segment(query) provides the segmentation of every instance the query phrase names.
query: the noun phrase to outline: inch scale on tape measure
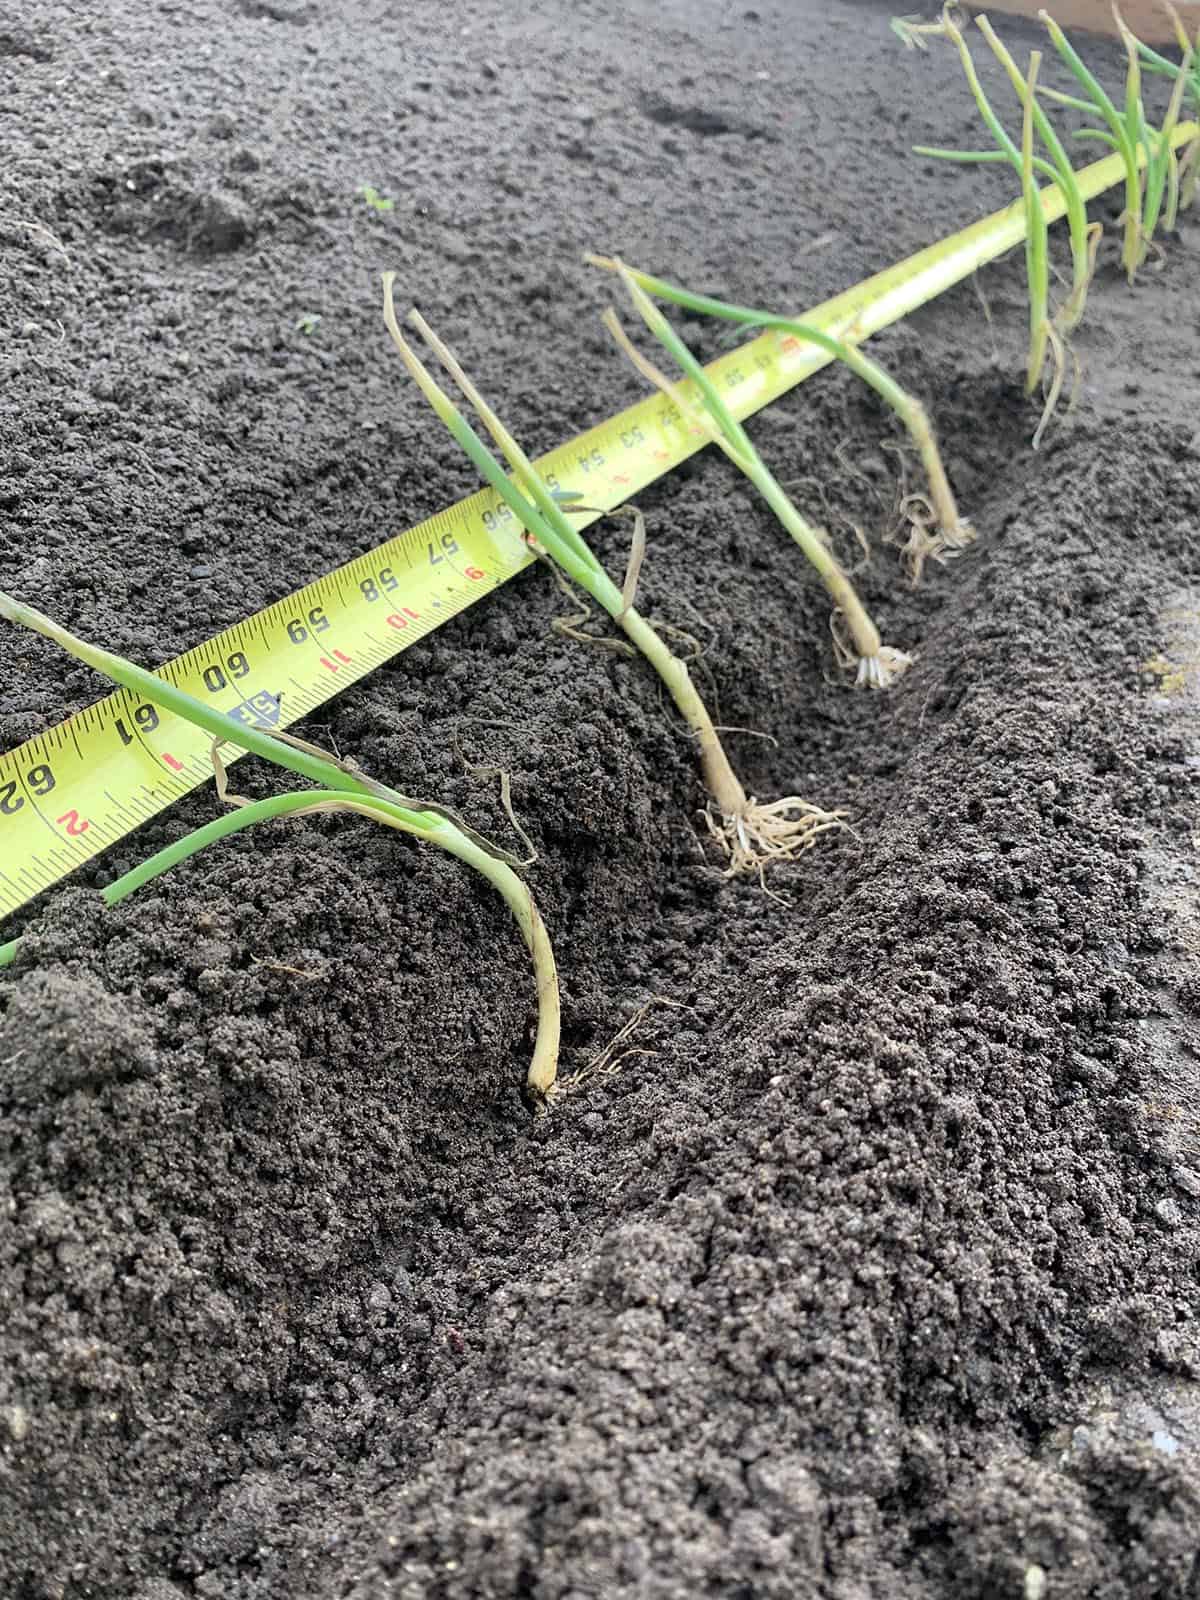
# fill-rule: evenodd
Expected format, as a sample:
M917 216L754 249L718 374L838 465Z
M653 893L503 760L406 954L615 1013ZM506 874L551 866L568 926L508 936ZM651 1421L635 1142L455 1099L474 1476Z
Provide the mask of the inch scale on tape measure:
M534 559L512 514L491 490L484 489L161 666L161 675L238 720L284 729L524 569ZM121 690L0 757L0 916L10 913L213 776L210 738L202 730ZM538 460L551 488L577 492L594 512L577 518L581 528L633 496L704 446L707 438L667 397L654 394ZM1018 202L857 285L803 316L811 326L857 343L910 312L1024 238L1024 207ZM832 357L791 337L766 332L709 367L739 419L753 414L829 363ZM1124 169L1110 156L1079 173L1081 189L1089 197L1116 182ZM1053 186L1042 194L1048 220L1062 215L1062 198ZM21 648L18 635L5 629L4 646L10 673Z

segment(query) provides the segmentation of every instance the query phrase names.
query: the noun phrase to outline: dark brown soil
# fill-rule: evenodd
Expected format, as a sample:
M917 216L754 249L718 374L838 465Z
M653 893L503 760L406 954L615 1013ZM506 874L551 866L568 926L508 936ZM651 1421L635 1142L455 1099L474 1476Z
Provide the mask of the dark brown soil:
M699 634L722 721L775 736L732 740L751 789L848 806L856 825L774 879L783 901L723 880L703 841L693 754L646 669L550 633L562 599L536 568L337 701L312 736L503 835L492 787L463 774L455 731L473 759L503 762L542 858L532 874L563 967L568 1075L656 996L617 1072L588 1077L540 1121L520 1101L531 1026L529 970L500 902L452 862L356 823L311 819L233 840L109 913L95 887L214 811L201 793L18 918L24 953L0 979L0 1593L15 1600L467 1600L695 1600L1182 1600L1200 1595L1198 924L1193 909L1197 714L1146 662L1176 649L1200 591L1200 227L1192 221L1131 291L1106 257L1083 331L1081 402L1035 456L1019 380L1024 319L1020 254L969 286L875 341L882 358L930 401L979 546L911 591L883 542L896 480L895 427L847 376L828 371L754 424L761 447L836 531L886 632L920 660L886 697L853 692L832 667L826 604L795 550L725 462L704 456L644 496L651 537L642 593L652 615ZM427 416L381 334L376 274L389 265L459 346L531 448L549 448L638 394L597 322L606 291L578 260L593 246L754 303L809 305L1011 197L1008 176L928 167L907 146L978 139L956 63L902 51L881 7L840 0L595 0L523 6L220 0L80 7L43 0L0 24L5 153L0 182L0 585L153 664L447 503L475 480ZM0 737L7 749L97 697L100 684L35 639L0 637ZM368 182L396 204L376 215L356 192ZM598 535L619 569L623 530Z

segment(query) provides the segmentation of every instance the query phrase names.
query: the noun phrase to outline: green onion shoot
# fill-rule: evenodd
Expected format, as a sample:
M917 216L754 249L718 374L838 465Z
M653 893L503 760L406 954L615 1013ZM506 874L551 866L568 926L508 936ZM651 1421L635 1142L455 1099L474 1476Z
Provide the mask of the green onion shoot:
M1148 129L1150 147L1147 158L1143 196L1142 217L1143 236L1151 242L1160 217L1167 232L1175 228L1181 201L1180 162L1174 148L1174 135L1179 122L1185 92L1189 85L1195 50L1173 8L1168 5L1180 42L1182 58L1161 129ZM1140 43L1122 23L1124 43L1136 62ZM1199 29L1196 43L1200 43Z
M1181 83L1190 100L1200 109L1200 26L1196 31L1194 39L1190 39L1175 7L1167 0L1163 0L1164 8L1172 20L1181 57L1177 64L1141 41L1136 41L1143 68L1147 72L1169 76ZM1175 120L1170 115L1163 131L1169 145L1168 200L1163 226L1169 231L1176 225L1178 211L1187 209L1194 203L1200 172L1200 127L1192 136L1181 155L1177 157L1171 135ZM1173 102L1176 117L1180 108Z
M939 31L955 45L976 105L998 148L994 151L968 151L916 146L917 155L963 163L1008 162L1020 178L1025 219L1025 247L1030 329L1025 391L1032 395L1047 378L1047 361L1052 362L1042 414L1033 441L1036 449L1056 407L1065 374L1064 336L1077 326L1083 315L1100 237L1100 224L1090 225L1077 176L1064 147L1037 100L1037 77L1041 61L1041 53L1032 52L1028 72L1024 75L985 17L979 17L976 23L1009 77L1022 108L1022 134L1019 146L1008 133L985 93L966 39L946 7ZM1049 278L1048 226L1035 173L1058 185L1067 215L1073 267L1072 290L1066 302L1052 317L1049 308ZM1034 154L1035 129L1050 155L1048 161Z
M708 828L727 858L726 877L753 872L762 880L766 868L810 849L820 835L842 825L842 816L794 796L764 803L748 795L732 768L713 721L684 663L635 607L632 581L618 588L568 517L567 506L554 495L448 347L415 310L408 318L469 402L510 467L511 477L428 369L402 332L395 310L392 273L383 274L383 314L390 336L406 367L437 416L481 474L519 519L531 544L564 577L592 597L656 671L696 741L709 802L704 813Z
M996 57L1004 68L1021 104L1023 113L1031 113L1034 128L1050 157L1048 168L1036 163L1039 171L1046 172L1058 186L1064 198L1072 258L1073 275L1071 293L1054 318L1056 328L1065 336L1073 331L1082 319L1102 231L1102 223L1088 223L1085 203L1074 167L1059 136L1011 54L995 32L986 16L976 17L976 23Z
M1150 158L1150 141L1140 93L1140 74L1137 44L1114 6L1114 13L1126 45L1128 61L1124 112L1118 111L1110 97L1073 48L1060 25L1044 10L1037 12L1059 55L1085 93L1081 99L1044 88L1044 96L1089 114L1099 113L1108 130L1083 129L1075 137L1097 139L1121 155L1125 180L1125 206L1121 217L1124 227L1122 263L1131 284L1148 251L1153 225L1147 230L1143 217L1143 187L1140 151Z
M1045 429L1056 408L1065 372L1065 354L1062 342L1049 311L1049 266L1048 229L1035 176L1033 160L1033 114L1038 74L1042 58L1041 51L1031 51L1024 95L1021 158L1022 189L1027 223L1025 243L1029 298L1030 340L1025 389L1031 395L1043 381L1048 359L1053 363L1042 413L1032 441L1034 450L1038 447Z
M839 662L855 671L857 683L877 689L886 688L906 670L913 658L902 650L882 644L880 634L849 579L830 549L826 534L807 522L763 461L743 427L732 414L715 384L621 260L613 258L613 264L645 325L690 378L698 399L694 400L681 386L667 377L635 348L611 307L604 315L605 326L638 371L672 400L697 429L703 431L752 482L818 574L834 605L833 638Z
M1100 224L1089 224L1077 175L1063 144L1035 96L1031 105L1034 126L1051 159L1032 157L1035 170L1058 186L1063 196L1068 224L1073 266L1072 292L1055 320L1063 333L1069 333L1082 318L1101 231ZM917 146L916 153L926 157L964 163L1007 162L1023 177L1022 151L1008 134L985 93L964 35L947 9L937 30L955 45L977 107L998 148L994 151L969 151ZM1028 95L1027 80L985 16L975 19L994 54L1003 66L1024 108Z
M925 468L929 496L907 496L903 510L912 512L910 539L904 550L912 575L918 578L924 559L944 560L965 548L976 537L971 524L960 516L926 408L884 369L852 343L803 322L692 292L668 281L624 264L627 277L648 295L702 315L708 315L744 325L778 332L781 336L815 344L845 364L890 407L907 430ZM619 264L611 258L589 253L584 260L603 269L617 272Z
M538 998L538 1023L526 1088L532 1097L543 1102L551 1095L557 1074L560 1028L560 1008L557 972L549 937L530 892L505 853L494 849L449 812L413 801L312 747L241 723L198 700L161 677L80 638L40 612L0 592L0 617L41 634L109 680L212 734L215 746L228 743L307 779L320 787L235 805L239 807L162 850L102 891L107 904L114 904L191 855L237 830L271 818L326 812L352 812L439 847L482 874L500 893L514 916L532 959ZM19 946L19 940L0 947L0 966L11 962Z

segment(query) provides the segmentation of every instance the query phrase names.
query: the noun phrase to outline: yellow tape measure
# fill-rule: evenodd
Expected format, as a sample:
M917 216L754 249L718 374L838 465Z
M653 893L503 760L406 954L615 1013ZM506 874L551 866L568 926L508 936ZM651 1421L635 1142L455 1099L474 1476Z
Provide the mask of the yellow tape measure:
M239 721L284 729L515 575L534 560L511 510L489 488L461 501L162 666L162 676ZM10 913L212 776L211 737L191 724L122 690L0 757L0 916ZM551 488L577 493L597 513L577 519L580 528L621 504L704 446L707 438L666 396L653 395L541 458L538 464ZM804 322L855 343L906 314L1020 241L1024 234L1024 209L1019 201L806 313ZM772 331L723 357L708 368L738 418L751 416L833 359L812 345ZM1118 180L1119 158L1110 157L1079 174L1092 194ZM1048 218L1062 214L1061 198L1053 187L1043 195ZM21 636L6 629L3 638L9 659ZM408 403L419 404L414 391L397 386Z

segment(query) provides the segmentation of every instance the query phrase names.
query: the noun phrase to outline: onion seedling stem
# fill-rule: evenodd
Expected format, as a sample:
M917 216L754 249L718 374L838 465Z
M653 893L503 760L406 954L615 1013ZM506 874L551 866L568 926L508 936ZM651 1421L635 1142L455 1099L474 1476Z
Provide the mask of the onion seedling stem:
M1002 125L983 89L968 44L946 7L939 30L955 44L976 104L999 149L995 152L946 151L918 145L917 154L959 161L1007 160L1015 169L1021 182L1026 223L1024 241L1029 299L1030 333L1025 392L1033 394L1043 378L1048 351L1054 363L1044 407L1032 442L1036 449L1060 396L1065 369L1065 351L1060 334L1075 328L1083 314L1101 232L1100 224L1089 226L1081 186L1061 141L1037 101L1036 81L1042 55L1032 54L1028 76L1022 74L1012 56L983 15L976 21L987 42L1008 75L1023 109L1021 147L1017 146ZM1068 221L1074 279L1070 296L1052 321L1049 314L1048 222L1034 174L1051 177L1061 193ZM1051 163L1034 154L1033 137L1035 128L1050 151Z
M1061 58L1090 97L1091 105L1084 108L1099 111L1107 124L1116 150L1120 154L1124 168L1125 183L1124 238L1122 260L1128 278L1131 284L1145 254L1141 234L1141 178L1137 145L1109 96L1073 48L1062 29L1046 10L1040 10L1037 15L1046 28ZM1127 102L1131 86L1127 81Z
M538 992L538 1028L526 1086L537 1098L546 1099L556 1079L560 1028L560 1005L556 967L547 932L528 888L512 867L448 813L407 802L405 797L310 749L282 742L267 731L246 726L199 701L163 678L84 640L39 611L0 592L0 617L39 633L114 682L224 741L316 782L320 788L246 804L159 852L103 891L107 903L112 904L214 841L262 819L318 811L346 811L359 814L435 845L481 873L500 892L518 924L532 960ZM0 947L0 966L13 959L19 940Z
M1145 153L1145 165L1138 219L1139 235L1139 263L1145 260L1161 214L1173 156L1170 137L1178 118L1185 82L1183 75L1178 79L1171 96L1167 118L1162 131L1151 128L1146 119L1141 93L1141 73L1138 43L1114 3L1112 10L1127 56L1125 123L1135 149L1139 144Z
M1068 335L1079 323L1084 313L1089 285L1094 272L1096 253L1102 229L1101 224L1089 224L1081 190L1067 151L1011 54L995 32L986 16L981 15L975 21L993 52L1004 68L1025 112L1032 111L1034 127L1050 154L1052 163L1050 175L1059 185L1064 197L1072 253L1073 273L1072 292L1056 319L1061 332ZM1034 166L1044 174L1045 164L1035 159ZM1039 194L1035 203L1041 209Z
M863 381L895 412L911 436L924 465L929 487L929 499L941 530L936 538L927 542L920 555L938 558L961 551L975 536L970 523L960 517L927 411L919 400L902 387L889 373L850 342L804 322L697 294L673 283L624 264L626 273L646 294L701 314L774 331L817 346L842 362ZM611 258L589 253L585 258L591 264L609 271L618 271L618 263Z
M1049 274L1048 267L1048 231L1035 181L1033 163L1033 126L1032 109L1038 71L1042 58L1040 52L1032 51L1030 57L1024 106L1021 155L1021 174L1027 220L1025 247L1029 290L1030 344L1025 388L1027 394L1033 394L1041 380L1047 347Z
M1185 42L1181 72L1174 85L1162 129L1154 135L1155 153L1147 168L1147 189L1143 209L1143 228L1152 236L1165 195L1164 226L1168 231L1175 229L1180 201L1180 167L1173 146L1173 136L1179 120L1183 97L1193 56L1192 44Z
M1200 169L1200 130L1191 138L1181 158L1175 155L1174 131L1180 107L1172 98L1172 111L1163 127L1162 135L1168 149L1168 199L1163 225L1170 231L1176 224L1178 211L1189 207L1194 201ZM1190 38L1174 6L1164 0L1164 5L1173 23L1182 60L1174 63L1140 41L1135 41L1143 65L1148 72L1172 76L1200 106L1200 27L1196 29L1195 39Z
M604 571L532 464L447 346L416 311L409 316L479 416L521 485L509 476L406 339L395 312L392 273L383 274L383 315L389 334L406 367L440 420L482 475L515 514L535 547L599 604L656 671L698 744L704 781L711 803L705 813L710 830L729 858L727 876L752 871L761 877L768 864L794 856L809 848L820 834L841 824L841 813L828 812L796 797L763 804L748 795L729 762L714 723L683 662Z
M1051 156L1051 163L1034 156L1034 169L1058 184L1063 196L1071 243L1073 267L1073 290L1059 317L1063 332L1069 332L1081 320L1094 264L1100 225L1092 229L1087 222L1086 207L1076 175L1066 151L1035 98L1033 105L1034 123ZM1024 155L1005 130L986 95L967 42L947 7L938 30L955 45L969 86L983 120L999 147L997 152L952 151L924 146L916 146L916 153L928 157L963 162L1007 160L1022 179L1024 193ZM1024 108L1027 92L1026 79L984 15L975 20L993 52L1004 67Z
M604 320L614 338L640 372L672 398L694 425L706 432L760 492L781 524L797 543L825 585L851 643L849 648L840 651L856 669L857 681L875 688L887 688L911 663L910 655L882 644L878 630L849 579L831 552L824 534L804 518L762 460L741 423L732 414L715 384L623 262L613 257L613 265L647 327L690 378L700 397L700 405L636 351L611 309Z

